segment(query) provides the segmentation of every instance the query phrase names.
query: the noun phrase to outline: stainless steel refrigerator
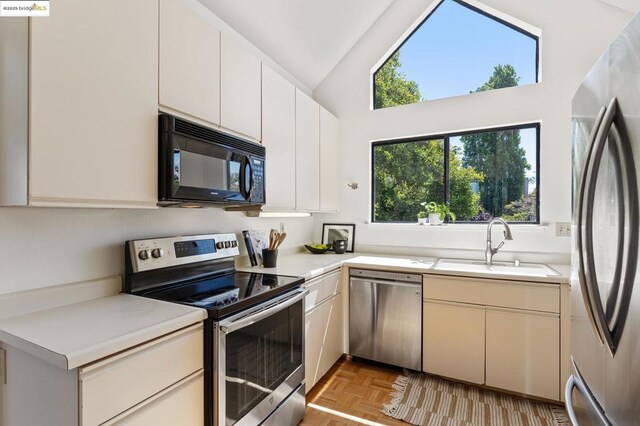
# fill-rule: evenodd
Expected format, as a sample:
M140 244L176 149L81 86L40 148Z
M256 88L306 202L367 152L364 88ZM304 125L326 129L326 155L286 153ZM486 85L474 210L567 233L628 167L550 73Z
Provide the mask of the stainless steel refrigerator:
M640 273L638 269L639 216L638 201L638 178L640 174L640 16L636 16L596 63L575 95L572 106L573 148L573 239L571 290L571 337L572 373L565 388L567 409L574 425L640 425Z

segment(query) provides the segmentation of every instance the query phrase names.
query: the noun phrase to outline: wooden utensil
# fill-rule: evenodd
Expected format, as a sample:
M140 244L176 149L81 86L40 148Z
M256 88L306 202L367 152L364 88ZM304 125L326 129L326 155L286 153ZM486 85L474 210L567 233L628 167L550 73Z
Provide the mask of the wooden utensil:
M278 237L277 244L276 243L275 249L276 249L282 244L285 239L287 235L287 233L285 232L281 233L278 233Z
M269 247L268 245L269 250L274 250L274 246L277 241L277 237L276 235L277 231L275 229L271 229L270 231L269 242Z

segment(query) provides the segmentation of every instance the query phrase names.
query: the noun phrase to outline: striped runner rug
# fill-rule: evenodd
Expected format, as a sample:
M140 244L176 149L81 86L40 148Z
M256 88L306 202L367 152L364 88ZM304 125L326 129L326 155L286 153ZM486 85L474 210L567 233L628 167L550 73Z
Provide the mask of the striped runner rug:
M541 403L522 398L450 381L420 373L410 373L405 371L405 375L400 375L393 386L394 390L391 394L392 401L384 406L382 412L389 416L415 425L430 426L570 426L570 422L563 407Z

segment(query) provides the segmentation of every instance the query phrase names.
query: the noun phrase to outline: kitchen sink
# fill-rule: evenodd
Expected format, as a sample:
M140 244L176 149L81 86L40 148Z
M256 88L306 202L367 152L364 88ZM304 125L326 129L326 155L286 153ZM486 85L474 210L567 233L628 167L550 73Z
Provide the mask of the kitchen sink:
M484 261L457 259L439 259L433 264L433 270L468 272L518 276L541 277L560 276L559 272L545 264L525 263L516 264L512 262L494 262L488 266Z

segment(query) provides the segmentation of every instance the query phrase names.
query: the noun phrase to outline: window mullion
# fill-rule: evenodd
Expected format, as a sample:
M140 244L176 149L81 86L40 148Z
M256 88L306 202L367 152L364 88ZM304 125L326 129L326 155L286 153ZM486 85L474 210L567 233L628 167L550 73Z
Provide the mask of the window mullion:
M450 191L449 164L450 142L448 134L444 139L444 152L443 159L444 163L443 167L444 173L444 203L448 206L450 206ZM444 219L448 221L448 217Z

